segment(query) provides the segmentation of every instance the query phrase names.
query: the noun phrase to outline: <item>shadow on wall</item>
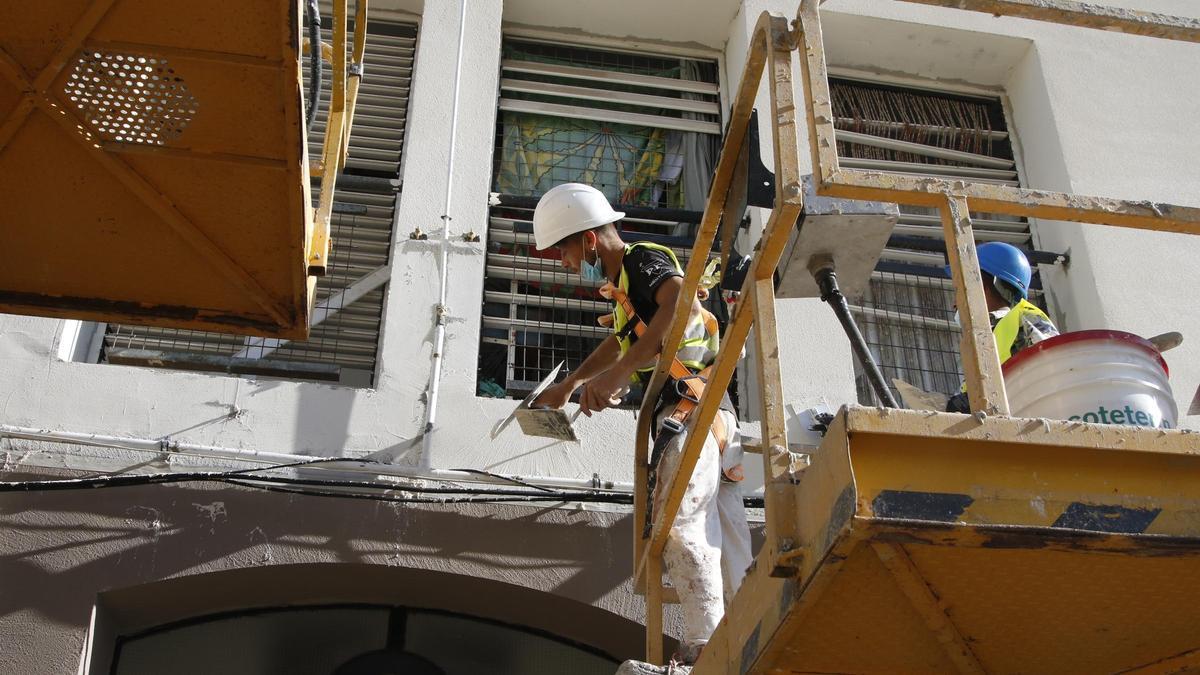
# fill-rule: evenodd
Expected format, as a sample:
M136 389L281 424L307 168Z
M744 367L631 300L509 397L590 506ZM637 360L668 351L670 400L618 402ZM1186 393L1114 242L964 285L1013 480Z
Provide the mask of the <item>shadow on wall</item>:
M295 411L295 431L296 447L281 451L291 454L310 454L318 456L345 456L346 444L349 438L350 417L358 393L320 386L301 387Z
M0 631L11 637L7 653L38 655L39 662L73 669L79 644L51 631L27 630L30 620L83 636L97 595L104 591L161 582L162 589L203 579L203 573L221 573L220 593L206 582L190 594L198 603L192 606L165 592L141 594L137 605L160 614L127 624L133 629L198 615L264 605L327 602L372 602L447 609L543 629L620 657L639 651L642 638L638 624L592 605L599 603L629 617L642 614L626 592L614 593L631 575L630 515L502 505L421 505L319 497L198 484L0 495L0 525L7 533L0 541ZM105 595L108 611L120 611L120 591ZM616 622L601 632L588 626L596 621ZM254 583L235 583L234 573L254 578Z

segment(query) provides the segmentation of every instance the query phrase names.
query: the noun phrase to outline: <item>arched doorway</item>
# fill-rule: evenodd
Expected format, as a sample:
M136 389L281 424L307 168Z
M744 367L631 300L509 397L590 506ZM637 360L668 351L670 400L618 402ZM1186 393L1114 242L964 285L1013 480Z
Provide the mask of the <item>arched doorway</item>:
M640 651L644 628L628 618L555 592L475 576L409 568L362 564L291 564L237 569L171 579L104 592L98 598L86 656L87 672L117 675L175 674L268 675L272 674L363 675L453 675L481 673L536 675L612 673L619 661Z
M203 674L244 675L290 674L353 675L463 675L483 673L498 675L532 675L543 674L610 675L618 663L610 656L541 631L457 613L417 608L355 605L265 608L200 617L119 638L115 647L113 675Z

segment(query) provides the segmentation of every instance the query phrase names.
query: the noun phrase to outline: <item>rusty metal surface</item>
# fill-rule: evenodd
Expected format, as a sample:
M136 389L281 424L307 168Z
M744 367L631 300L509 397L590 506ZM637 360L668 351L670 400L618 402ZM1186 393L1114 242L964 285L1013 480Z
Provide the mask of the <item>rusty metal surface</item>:
M809 620L793 628L792 635L781 634L777 638L788 641L789 647L771 667L803 672L844 673L885 673L908 672L945 673L958 671L922 618L869 545L863 544L854 548L836 576L809 612ZM766 670L758 666L750 672Z
M1186 555L1145 557L1021 548L1006 549L905 545L907 551L931 588L945 601L949 613L989 672L1117 672L1200 647L1200 636L1194 628L1200 624L1200 557L1195 550Z
M233 0L210 3L99 0L92 2L0 3L0 170L7 177L0 189L6 207L0 226L8 261L0 273L0 312L301 338L306 335L311 285L303 267L309 214L299 71L299 3Z

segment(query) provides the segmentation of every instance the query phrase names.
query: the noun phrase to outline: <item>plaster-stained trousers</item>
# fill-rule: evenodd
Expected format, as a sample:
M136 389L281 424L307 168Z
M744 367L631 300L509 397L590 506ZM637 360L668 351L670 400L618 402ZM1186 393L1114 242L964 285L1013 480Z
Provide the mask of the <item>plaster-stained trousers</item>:
M724 613L725 599L730 599L739 586L752 559L750 535L739 484L722 479L722 467L740 463L742 452L736 417L731 413L722 409L727 436L725 452L721 453L713 433L709 431L665 547L664 558L668 577L678 593L683 616L682 655L687 661L694 659L696 651L708 640ZM661 513L666 484L680 462L688 434L685 430L664 447L660 462L654 502L654 513Z

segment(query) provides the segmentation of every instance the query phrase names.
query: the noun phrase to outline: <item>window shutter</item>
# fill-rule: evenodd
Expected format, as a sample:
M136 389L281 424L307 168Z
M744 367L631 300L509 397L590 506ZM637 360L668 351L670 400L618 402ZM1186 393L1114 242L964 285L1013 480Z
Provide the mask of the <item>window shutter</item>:
M890 86L846 79L830 78L841 166L921 176L952 178L1016 186L1020 185L1002 105L998 99ZM852 308L868 342L888 379L899 378L928 391L954 393L960 386L959 328L953 322L954 288L944 274L945 255L935 249L945 241L938 210L902 205L891 245L885 249L864 299ZM1031 239L1026 219L996 214L972 213L976 242L1002 241L1028 249ZM860 402L874 404L873 394L861 374L858 387Z

